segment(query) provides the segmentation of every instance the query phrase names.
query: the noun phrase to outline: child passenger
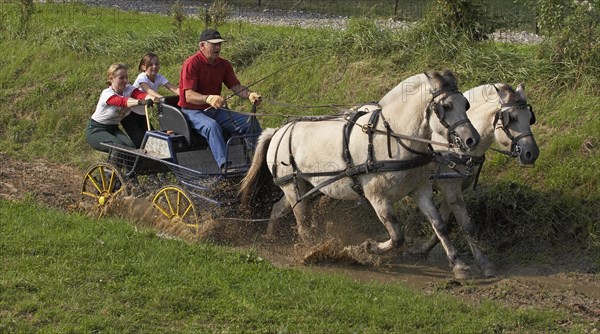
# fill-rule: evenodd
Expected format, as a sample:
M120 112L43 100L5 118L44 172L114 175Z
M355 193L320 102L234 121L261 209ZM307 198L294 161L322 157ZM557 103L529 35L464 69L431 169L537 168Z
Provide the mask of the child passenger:
M163 86L175 94L179 95L178 87L170 83L163 75L159 74L160 64L158 56L153 53L146 53L142 58L139 64L138 68L140 72L135 81L133 86L148 94L148 98L152 98L156 101L163 96L158 93L159 87ZM137 106L132 108L132 112L120 122L125 130L134 143L136 147L140 147L142 143L145 133L148 129L148 122L146 118L145 109L143 106Z
M126 65L121 63L113 63L108 69L107 74L108 82L107 80L108 87L102 91L94 113L88 123L85 134L87 143L95 149L106 152L110 149L99 143L108 142L128 146L134 148L135 146L134 142L119 129L119 123L129 114L132 107L145 105L149 106L153 105L153 99L146 99L148 94L139 90L128 83L128 69Z

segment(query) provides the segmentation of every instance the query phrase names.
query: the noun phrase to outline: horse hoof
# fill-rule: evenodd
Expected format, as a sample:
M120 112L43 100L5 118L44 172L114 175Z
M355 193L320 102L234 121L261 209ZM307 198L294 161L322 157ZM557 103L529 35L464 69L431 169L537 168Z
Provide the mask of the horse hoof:
M454 266L452 270L453 270L454 277L459 280L462 280L470 278L470 267L468 266L460 266L456 265L458 266Z
M490 265L481 268L481 269L483 277L488 278L492 278L497 276L498 275L495 266L490 264Z
M428 257L429 253L429 251L428 250L420 249L409 249L408 252L410 255L418 257L424 258Z
M362 252L370 254L379 254L380 252L379 248L377 247L377 243L372 241L373 240L367 240L358 246L358 249Z

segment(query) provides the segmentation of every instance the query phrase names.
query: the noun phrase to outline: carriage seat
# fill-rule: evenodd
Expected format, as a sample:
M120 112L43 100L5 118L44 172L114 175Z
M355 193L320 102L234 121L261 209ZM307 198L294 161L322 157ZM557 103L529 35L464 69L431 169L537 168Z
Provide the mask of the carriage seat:
M158 107L158 116L160 128L161 131L172 131L176 135L180 135L184 137L188 146L188 149L202 149L208 147L208 143L205 138L192 128L191 126L178 105L179 96L168 96L160 99Z

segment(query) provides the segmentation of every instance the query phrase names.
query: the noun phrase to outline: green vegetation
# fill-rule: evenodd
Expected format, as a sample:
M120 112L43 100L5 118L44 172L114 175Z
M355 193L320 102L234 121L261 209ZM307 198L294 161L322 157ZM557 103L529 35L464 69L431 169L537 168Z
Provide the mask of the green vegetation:
M345 277L305 272L298 269L277 269L252 252L235 252L206 243L192 244L159 238L152 230L135 230L133 226L117 219L104 219L100 222L90 218L43 209L31 203L12 203L0 200L0 329L2 333L31 333L35 332L70 333L276 333L485 333L504 332L541 333L560 332L561 324L569 320L569 315L551 311L517 310L506 309L488 302L472 307L446 295L425 295L396 284L361 283Z

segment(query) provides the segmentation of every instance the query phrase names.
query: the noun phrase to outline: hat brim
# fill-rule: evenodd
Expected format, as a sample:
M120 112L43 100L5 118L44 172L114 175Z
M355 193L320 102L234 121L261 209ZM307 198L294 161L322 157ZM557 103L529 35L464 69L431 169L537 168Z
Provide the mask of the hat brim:
M212 44L224 42L226 40L222 39L208 39L210 40L206 40L206 42L212 43Z

